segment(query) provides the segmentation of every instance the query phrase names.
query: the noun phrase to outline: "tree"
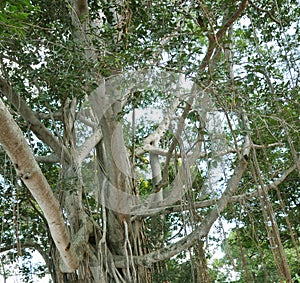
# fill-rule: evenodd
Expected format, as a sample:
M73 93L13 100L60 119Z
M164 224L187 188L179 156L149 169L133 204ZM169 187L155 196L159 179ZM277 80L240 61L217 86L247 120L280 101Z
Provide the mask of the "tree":
M291 282L293 276L281 236L286 235L297 251L297 231L293 231L295 222L288 221L287 232L279 226L281 213L274 213L277 200L270 197L273 189L287 188L292 173L299 181L299 116L297 32L299 26L297 1L263 1L259 6L247 0L206 2L198 1L89 1L84 0L50 1L23 0L18 4L9 0L1 2L1 70L0 137L2 166L1 177L1 217L3 234L0 244L1 252L17 249L18 256L28 255L24 249L35 249L42 255L53 282L152 282L189 280L195 282L210 282L204 241L213 225L221 215L238 221L237 213L252 215L245 204L254 199L269 241L280 281ZM139 111L149 116L152 108L163 119L139 119ZM169 270L184 270L185 275L177 276ZM224 210L232 207L233 217Z

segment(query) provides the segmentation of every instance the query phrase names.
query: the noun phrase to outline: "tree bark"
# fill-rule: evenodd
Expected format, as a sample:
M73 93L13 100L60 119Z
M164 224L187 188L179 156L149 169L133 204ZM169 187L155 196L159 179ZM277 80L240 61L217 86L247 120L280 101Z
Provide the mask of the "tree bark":
M71 272L75 270L78 266L78 259L75 252L67 229L65 225L60 206L53 193L47 181L37 163L20 129L7 109L1 99L0 101L0 142L10 157L13 163L19 178L21 178L34 197L41 208L48 223L50 232L63 260L65 270Z

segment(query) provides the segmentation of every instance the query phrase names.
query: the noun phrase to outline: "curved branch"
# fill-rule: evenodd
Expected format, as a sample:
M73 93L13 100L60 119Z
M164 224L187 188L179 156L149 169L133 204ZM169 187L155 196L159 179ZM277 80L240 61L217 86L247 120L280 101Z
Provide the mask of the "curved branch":
M209 38L209 45L205 56L200 66L200 70L205 68L208 64L211 57L214 51L214 50L218 44L218 40L224 35L227 30L240 16L246 8L248 0L243 0L240 6L233 16L225 22L225 23L219 30L216 34L215 36L210 35Z
M211 210L207 216L203 221L198 228L196 228L193 232L177 242L170 245L161 249L155 251L142 256L133 257L134 262L139 265L148 266L156 262L164 260L172 257L184 250L190 248L197 240L206 236L210 230L211 227L226 207L238 185L247 167L247 162L243 157L235 169L233 174L229 180L228 179L227 187L222 196L216 203L215 208ZM117 267L123 267L126 260L122 257L115 257L115 262ZM246 148L243 155L248 155L248 149Z
M174 113L174 111L178 105L179 101L180 100L176 98L171 106L170 106L168 111L160 123L156 130L144 139L143 144L142 146L136 149L136 155L139 156L143 154L147 151L146 148L148 148L153 145L163 137L167 130L169 126L172 117Z
M71 245L69 233L65 225L63 216L59 204L52 191L46 179L36 161L24 137L22 132L5 106L2 100L0 98L0 142L12 161L18 175L30 191L43 212L49 226L50 232L58 250L66 266L66 272L73 272L78 267L79 263L73 245Z
M100 141L103 137L101 129L96 129L94 133L88 138L85 141L78 149L78 153L77 160L78 164L81 164L82 162L91 151Z
M155 203L152 204L152 207L143 212L137 209L132 211L141 217L147 217L152 216L158 214L168 214L176 212L183 212L183 205L171 205L167 206L162 204L164 203L156 202L157 206L155 208ZM265 190L269 190L277 188L296 168L296 165L293 165L284 172L283 172L281 176L272 182L265 186ZM262 188L258 188L258 190L238 195L235 195L230 198L229 203L244 201L259 196L261 193ZM197 209L209 207L215 205L219 199L211 199L207 200L199 201L194 203L194 208Z
M247 167L248 162L247 161L251 147L251 140L248 134L245 138L241 152L239 161L237 165L234 170L233 174L227 182L227 186L220 199L216 203L214 208L208 213L206 217L200 225L191 233L179 241L161 249L157 250L142 256L133 257L133 261L137 264L145 266L149 266L153 263L171 258L182 251L187 249L194 245L199 239L205 237L209 232L212 226L226 207L237 188L242 177ZM126 259L119 257L115 257L116 266L121 267L126 263ZM248 119L244 113L243 118L244 122L247 129L250 127Z
M230 26L239 18L245 9L247 5L248 0L243 0L239 8L231 18L227 20L220 30L218 31L216 35L217 39L221 38L225 33Z

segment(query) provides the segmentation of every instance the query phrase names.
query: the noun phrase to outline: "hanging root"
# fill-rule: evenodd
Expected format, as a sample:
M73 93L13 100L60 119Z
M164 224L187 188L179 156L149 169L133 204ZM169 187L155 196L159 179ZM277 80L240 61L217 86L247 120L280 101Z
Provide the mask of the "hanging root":
M124 248L126 259L126 270L128 278L130 282L136 282L137 275L136 270L134 265L133 256L131 245L129 240L128 225L126 221L124 219L123 224L124 222L125 234L125 239ZM132 274L131 276L130 268L130 264L132 269ZM133 278L132 280L132 276L133 275ZM129 255L128 253L129 251Z

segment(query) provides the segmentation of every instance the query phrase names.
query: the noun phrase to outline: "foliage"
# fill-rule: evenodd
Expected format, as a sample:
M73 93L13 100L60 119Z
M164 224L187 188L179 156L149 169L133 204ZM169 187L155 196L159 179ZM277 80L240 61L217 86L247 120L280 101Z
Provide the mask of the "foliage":
M172 194L172 185L180 172L184 172L183 196L160 213L142 218L146 241L139 250L150 252L169 246L197 230L214 209L216 200L223 194L241 159L242 145L248 136L251 140L251 150L247 160L248 164L235 193L239 198L231 201L221 219L226 223L234 223L235 227L223 241L211 238L224 250L224 258L210 261L211 282L227 282L234 272L238 275L234 282L247 282L249 276L254 282L273 282L283 280L270 246L270 221L274 218L272 234L277 224L282 246L293 278L298 278L300 273L297 247L299 236L299 151L300 145L299 130L300 105L299 86L299 18L300 8L296 0L286 1L249 1L241 14L226 28L226 22L234 16L244 1L173 1L169 0L89 1L89 15L86 26L78 31L71 16L74 11L70 1L5 0L0 2L1 65L0 76L8 82L55 138L71 152L73 144L66 142L69 126L79 148L88 132L83 125L71 128L66 119L67 107L76 100L75 110L90 110L90 106L85 107L85 99L99 87L100 78L110 79L121 73L149 69L153 72L170 72L191 80L199 90L187 114L187 96L156 88L156 82L128 93L112 120L121 125L131 168L135 170L131 181L135 196L146 201L153 191L154 184L149 151L136 156L137 149L142 148L146 138L158 129L175 100L180 100L171 116L172 121L159 140L158 147L166 152L159 159L162 176L167 183L160 186L165 196ZM15 261L20 257L25 263L30 261L30 249L35 248L34 243L54 261L53 248L47 223L41 210L23 183L17 178L5 152L0 151L0 221L1 229L0 248L14 247L1 261L2 266ZM64 199L69 183L75 184L81 178L82 205L88 216L104 230L105 209L101 206L97 166L101 166L98 148L88 155L78 176L64 177L64 166L56 155L53 163L38 163L61 206L64 216L68 219ZM153 282L192 282L200 278L199 264L200 258L196 243L188 250L180 253L177 257L161 261L154 266ZM35 156L54 156L51 147L31 132L32 126L16 106L12 105L2 91L1 96L23 132ZM198 159L193 164L186 162L200 143ZM28 266L24 265L21 269L25 281L30 282ZM184 119L182 132L177 137L180 121ZM83 40L78 40L80 31L84 33ZM45 267L37 267L43 276ZM217 35L224 29L223 36ZM131 235L130 241L138 236ZM267 193L261 192L265 186ZM79 18L82 24L85 18ZM206 257L210 256L206 249Z

